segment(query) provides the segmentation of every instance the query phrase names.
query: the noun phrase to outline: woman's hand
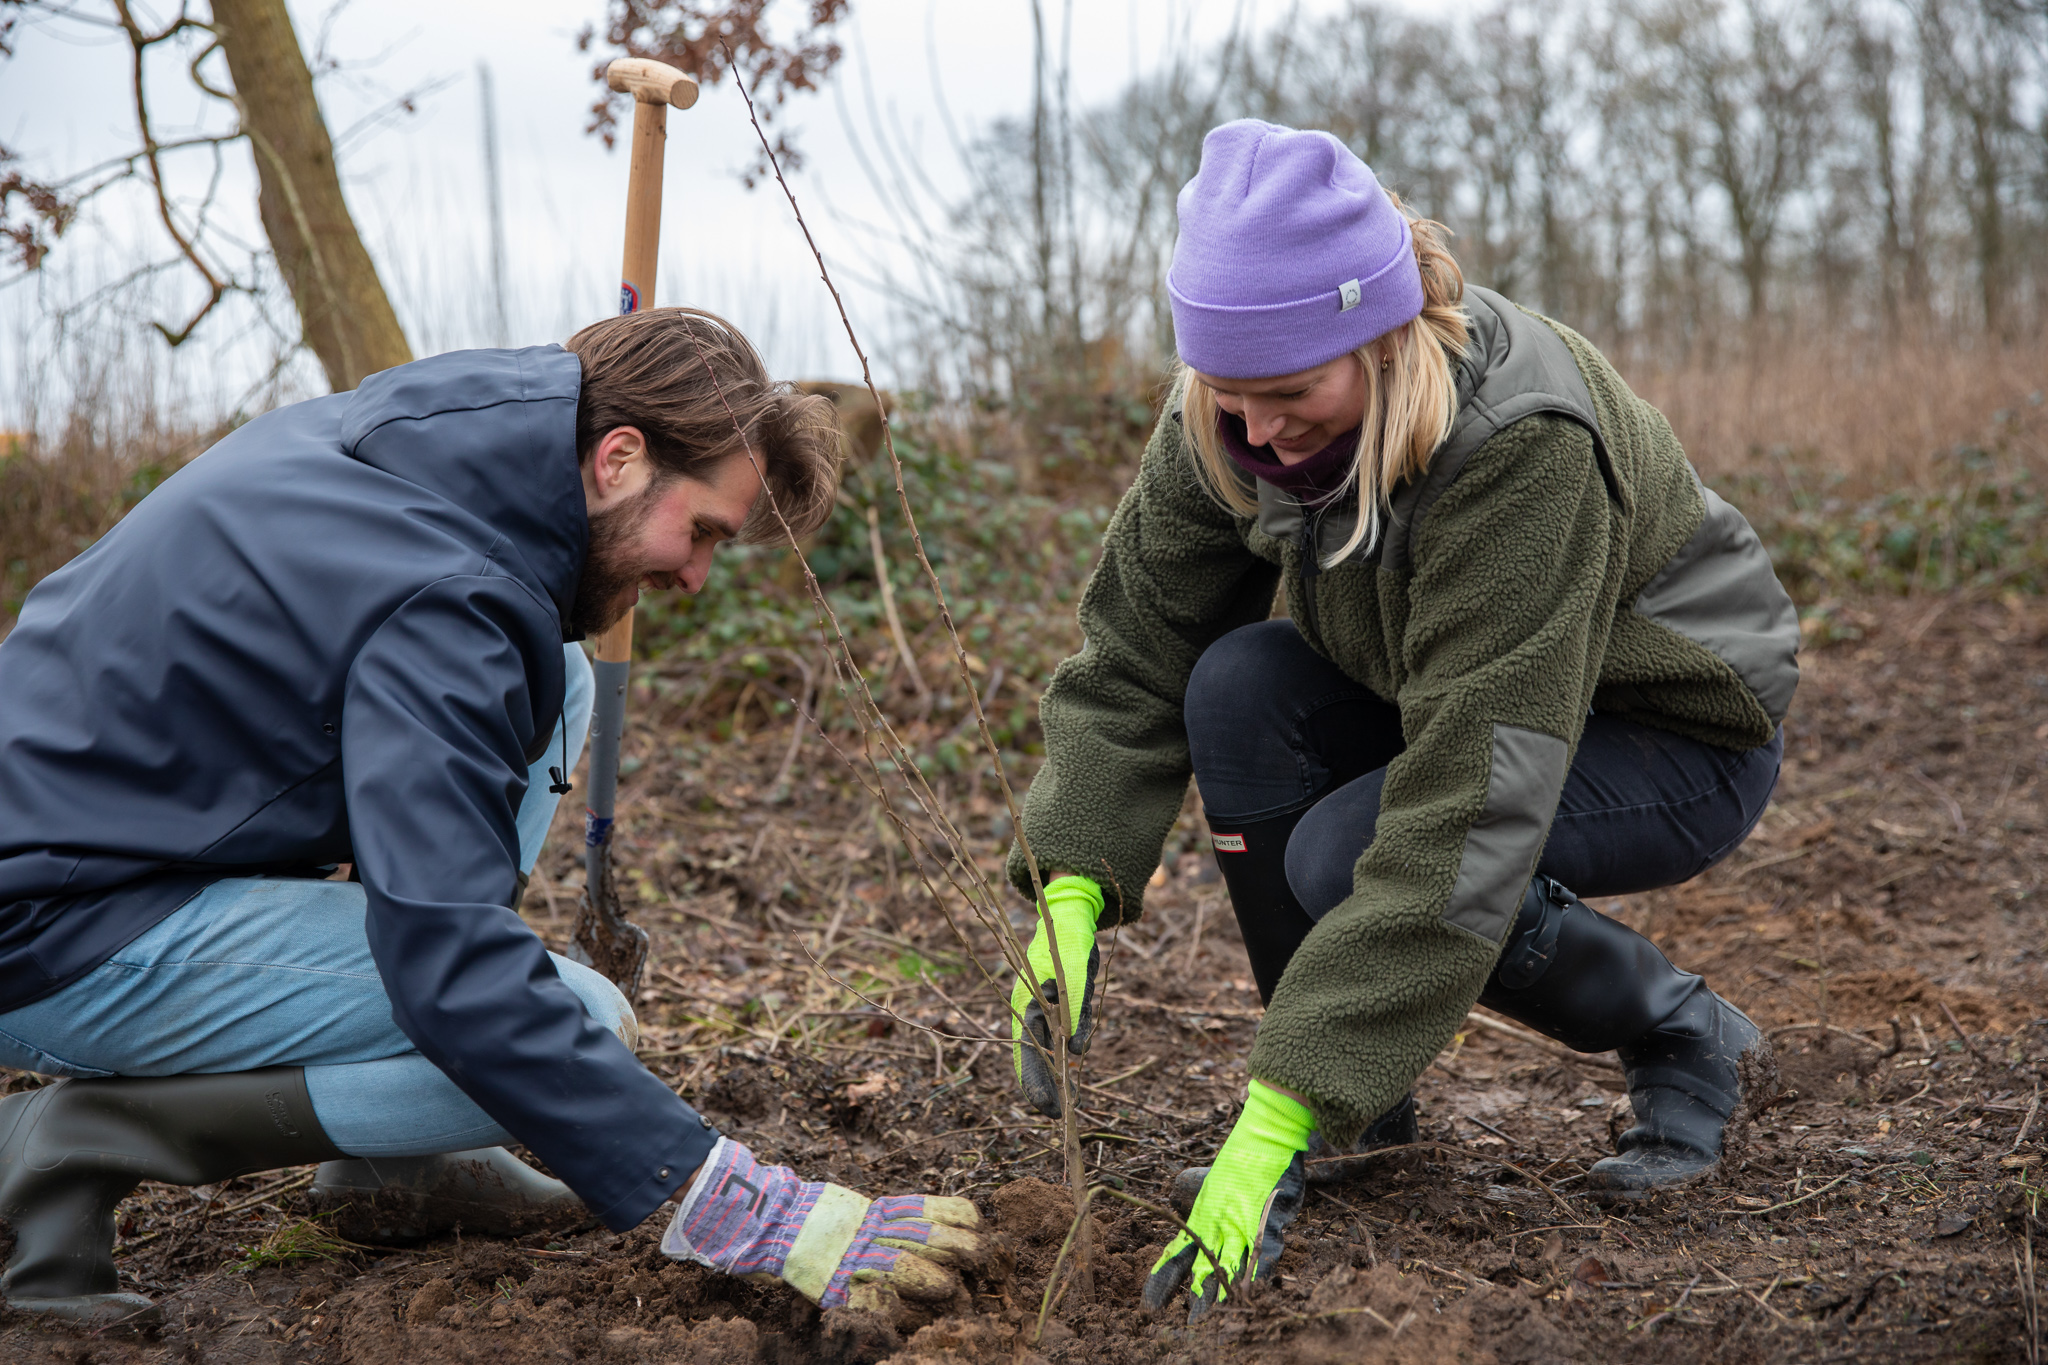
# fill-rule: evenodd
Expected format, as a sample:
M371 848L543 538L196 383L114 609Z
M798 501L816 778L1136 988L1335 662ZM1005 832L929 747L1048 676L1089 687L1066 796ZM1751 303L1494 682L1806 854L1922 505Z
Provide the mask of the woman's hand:
M1099 885L1088 878L1068 874L1052 881L1043 888L1051 933L1042 919L1027 952L1027 962L1045 1000L1058 1010L1061 1004L1051 945L1057 943L1060 964L1072 995L1063 1010L1070 1054L1085 1053L1092 1031L1092 998L1099 957L1095 944L1096 926L1104 903ZM1061 1115L1063 1088L1050 1060L1054 1044L1042 1009L1033 997L1026 978L1020 976L1011 994L1013 1058L1016 1075L1029 1103L1041 1113L1054 1117ZM1024 1037L1026 1029L1039 1046L1033 1047Z
M1190 1319L1227 1296L1227 1284L1242 1274L1252 1278L1269 1273L1283 1251L1283 1231L1299 1213L1305 1191L1305 1155L1316 1122L1310 1110L1297 1099L1256 1079L1250 1082L1244 1108L1214 1162L1186 1224L1222 1265L1213 1264L1185 1231L1169 1243L1144 1286L1143 1303L1148 1310L1161 1309L1186 1282L1194 1296Z

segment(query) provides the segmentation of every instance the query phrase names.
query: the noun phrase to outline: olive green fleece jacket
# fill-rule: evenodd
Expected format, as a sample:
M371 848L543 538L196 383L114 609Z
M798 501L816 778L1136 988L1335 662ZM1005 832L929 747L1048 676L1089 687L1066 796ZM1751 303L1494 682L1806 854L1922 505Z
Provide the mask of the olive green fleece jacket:
M1268 617L1279 584L1307 643L1400 710L1406 748L1388 767L1375 839L1356 863L1352 895L1321 920L1291 961L1257 1033L1250 1074L1307 1097L1326 1138L1343 1145L1398 1100L1454 1033L1485 984L1536 860L1590 707L1730 748L1769 743L1796 682L1797 619L1746 521L1701 486L1671 430L1583 338L1483 290L1468 291L1475 343L1460 366L1461 422L1422 480L1395 496L1394 527L1376 548L1318 572L1298 508L1261 486L1261 516L1237 516L1203 491L1172 400L1114 517L1080 610L1084 647L1057 669L1041 705L1048 758L1028 793L1022 821L1043 876L1076 871L1103 884L1105 926L1134 919L1191 774L1181 703L1195 661L1221 634ZM1503 375L1547 355L1559 401L1500 401ZM1011 880L1030 894L1021 844L1011 855ZM1315 528L1324 551L1341 544L1342 526Z

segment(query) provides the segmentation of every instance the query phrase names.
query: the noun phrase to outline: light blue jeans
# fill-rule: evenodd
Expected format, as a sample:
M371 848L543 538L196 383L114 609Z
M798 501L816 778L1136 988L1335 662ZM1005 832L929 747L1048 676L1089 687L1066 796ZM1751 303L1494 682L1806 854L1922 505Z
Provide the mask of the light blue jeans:
M59 1077L160 1076L302 1065L315 1114L337 1148L359 1157L414 1156L503 1144L513 1139L416 1049L396 1025L365 936L365 894L360 884L302 879L237 878L217 882L78 981L39 1002L0 1015L0 1064ZM572 769L587 736L593 693L591 668L580 646L568 645L564 722L533 770L517 819L522 872L535 864L558 804L546 769L560 763L565 736ZM609 979L556 955L556 970L597 1022L632 1042L637 1029L629 1003Z

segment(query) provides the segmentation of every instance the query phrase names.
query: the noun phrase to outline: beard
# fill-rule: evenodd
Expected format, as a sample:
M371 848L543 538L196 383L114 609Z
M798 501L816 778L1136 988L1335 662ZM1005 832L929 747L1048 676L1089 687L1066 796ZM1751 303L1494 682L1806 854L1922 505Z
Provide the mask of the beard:
M594 637L616 623L631 610L635 599L630 592L644 571L632 562L632 551L646 517L660 490L652 485L631 500L590 514L587 554L578 580L567 624L572 637Z

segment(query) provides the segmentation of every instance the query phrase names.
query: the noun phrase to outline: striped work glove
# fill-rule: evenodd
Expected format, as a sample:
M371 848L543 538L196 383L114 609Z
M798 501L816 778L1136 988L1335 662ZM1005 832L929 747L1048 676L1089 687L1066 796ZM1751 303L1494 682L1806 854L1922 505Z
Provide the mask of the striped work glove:
M1185 1282L1194 1296L1190 1319L1226 1297L1229 1282L1269 1274L1284 1249L1282 1233L1299 1213L1305 1192L1305 1156L1316 1121L1308 1107L1254 1079L1249 1084L1245 1105L1210 1169L1186 1223L1222 1264L1220 1269L1198 1250L1195 1240L1184 1231L1169 1243L1144 1286L1142 1300L1148 1311L1162 1309Z
M1077 997L1067 1003L1065 1023L1070 1054L1085 1053L1092 1031L1092 999L1099 957L1095 944L1096 928L1104 901L1098 884L1087 878L1068 874L1046 884L1044 891L1051 933L1042 919L1027 952L1027 962L1046 1000L1059 1009L1059 992L1050 943L1056 942L1067 983ZM1026 977L1019 977L1012 991L1013 1066L1028 1102L1042 1114L1057 1118L1062 1112L1062 1087L1051 1063L1053 1041L1040 1005L1032 997ZM1032 1047L1023 1039L1026 1029L1040 1046Z
M939 1303L960 1292L961 1284L950 1265L977 1265L987 1253L975 1207L963 1197L897 1196L873 1200L841 1185L800 1181L788 1167L761 1165L746 1146L722 1136L697 1176L661 1241L661 1251L674 1258L692 1260L725 1273L788 1284L822 1308L848 1305L895 1316L894 1296Z

